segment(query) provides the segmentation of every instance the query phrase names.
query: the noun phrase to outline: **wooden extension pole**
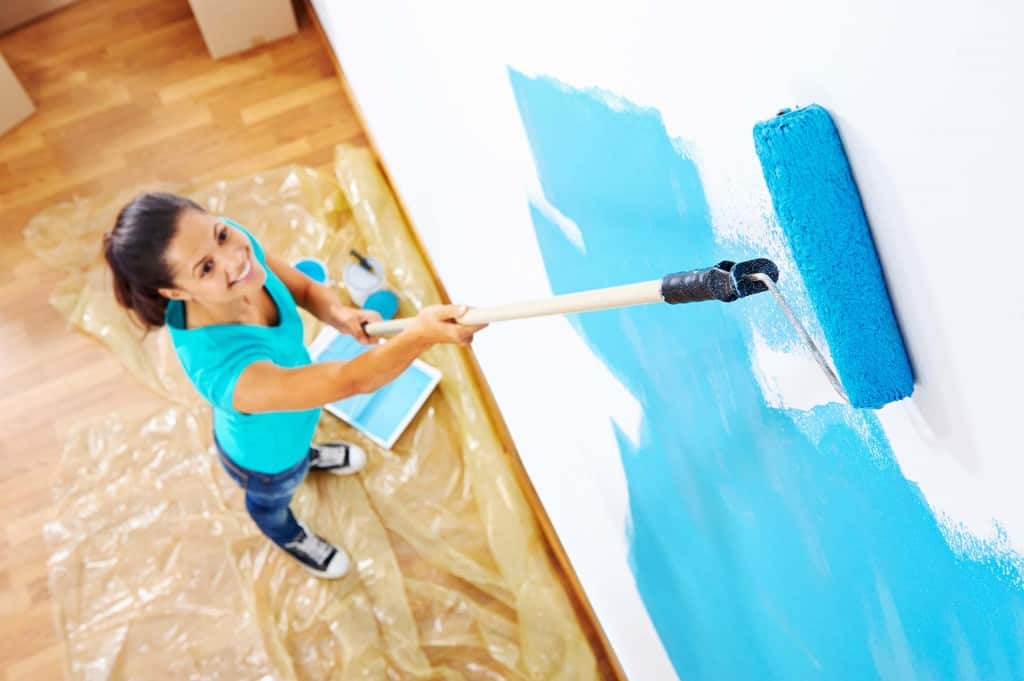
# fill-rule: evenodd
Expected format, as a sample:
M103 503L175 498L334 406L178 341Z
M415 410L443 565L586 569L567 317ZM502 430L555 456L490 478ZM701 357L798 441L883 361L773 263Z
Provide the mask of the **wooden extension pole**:
M472 308L458 321L463 324L471 325L617 308L662 302L662 278L646 282L568 294L540 299L480 308ZM365 328L368 334L374 336L390 336L401 332L412 322L413 318L405 318L367 324Z

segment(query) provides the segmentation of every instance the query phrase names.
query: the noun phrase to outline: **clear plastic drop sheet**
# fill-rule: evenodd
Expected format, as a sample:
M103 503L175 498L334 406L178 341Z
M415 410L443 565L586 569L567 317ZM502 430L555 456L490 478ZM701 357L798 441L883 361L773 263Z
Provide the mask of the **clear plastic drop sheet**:
M52 595L67 648L70 679L91 681L165 679L598 679L596 661L490 420L464 354L455 347L435 347L423 358L443 371L444 380L391 452L384 450L325 412L316 437L356 441L371 454L367 468L353 479L311 473L292 501L296 515L353 555L354 571L339 581L313 578L260 534L244 510L242 491L222 472L213 453L209 410L184 377L164 329L145 337L115 304L98 245L120 207L137 189L111 198L62 204L42 212L24 230L32 251L68 275L53 291L52 301L74 327L99 339L142 381L168 399L165 408L137 422L114 416L75 427L66 443L55 489L56 517L46 527ZM211 210L228 215L249 227L269 250L290 259L311 255L322 259L337 280L353 246L381 258L389 267L390 283L402 296L402 316L440 300L424 261L369 150L338 147L335 177L306 168L290 167L203 187L158 187L188 195ZM305 315L307 341L320 330L314 318Z

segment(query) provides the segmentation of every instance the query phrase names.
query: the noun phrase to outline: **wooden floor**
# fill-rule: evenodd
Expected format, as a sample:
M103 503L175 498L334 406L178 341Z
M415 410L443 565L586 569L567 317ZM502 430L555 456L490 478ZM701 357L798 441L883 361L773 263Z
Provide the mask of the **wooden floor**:
M210 59L186 0L83 0L77 4L0 37L0 49L38 107L37 113L0 141L0 679L61 679L63 665L49 597L42 527L51 513L50 484L66 429L71 422L112 412L141 414L159 404L95 340L70 332L46 298L60 274L46 268L25 247L21 232L28 218L49 204L72 197L103 194L149 180L181 181L235 176L292 162L329 168L334 146L342 142L366 144L365 137L315 30L300 4L300 34L241 55L216 62Z

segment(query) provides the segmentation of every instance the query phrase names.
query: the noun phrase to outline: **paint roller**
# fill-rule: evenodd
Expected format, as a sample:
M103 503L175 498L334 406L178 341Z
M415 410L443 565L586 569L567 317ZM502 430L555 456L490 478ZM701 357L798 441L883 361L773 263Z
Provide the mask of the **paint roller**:
M776 118L754 126L755 147L781 229L788 240L832 356L834 369L775 285L780 275L776 264L765 257L741 262L723 261L709 268L669 274L658 280L470 310L459 320L468 325L617 308L660 302L675 304L714 300L730 302L769 290L840 396L855 407L877 408L912 394L913 376L891 305L860 197L836 127L826 110L816 104L803 109L782 111ZM399 319L364 325L368 335L387 336L403 331L412 319Z
M914 378L857 187L838 131L829 113L819 105L812 105L799 109L782 111L777 116L754 126L755 147L780 227L785 235L828 346L835 368L837 388L854 407L877 408L913 394ZM810 337L801 329L806 343ZM786 314L796 320L790 309Z

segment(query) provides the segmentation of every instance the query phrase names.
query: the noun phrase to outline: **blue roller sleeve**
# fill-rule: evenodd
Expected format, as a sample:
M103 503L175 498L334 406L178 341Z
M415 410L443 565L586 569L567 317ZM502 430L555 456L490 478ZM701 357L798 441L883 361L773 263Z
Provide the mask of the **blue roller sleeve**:
M835 369L854 407L877 408L910 395L913 390L913 374L891 304L859 194L839 134L827 110L815 105L783 113L754 127L755 146L779 224L788 241L830 349Z

